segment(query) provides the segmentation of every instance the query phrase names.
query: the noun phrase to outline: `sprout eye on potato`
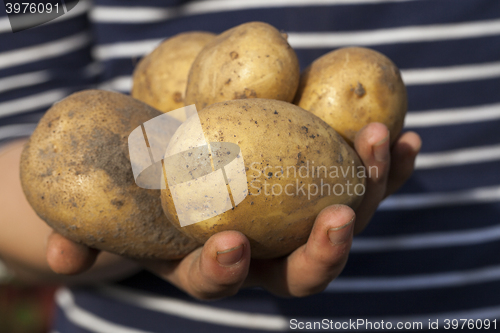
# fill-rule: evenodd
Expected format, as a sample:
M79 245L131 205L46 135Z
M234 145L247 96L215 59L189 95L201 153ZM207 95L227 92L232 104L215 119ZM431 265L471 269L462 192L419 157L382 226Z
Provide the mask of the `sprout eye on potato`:
M195 104L198 110L214 103L234 99L261 98L281 100L291 102L297 90L300 73L299 63L296 55L284 36L276 29L268 24L260 22L250 22L235 27L226 31L219 35L205 46L195 59L190 71L186 91L185 105Z
M326 54L314 61L304 72L301 77L300 84L294 103L299 106L313 113L325 121L344 137L352 147L357 132L366 125L372 122L380 122L386 125L390 132L390 139L393 144L402 130L407 109L407 93L398 69L391 60L380 53L366 48L350 47L336 50Z
M21 159L21 183L27 199L37 214L55 230L71 240L99 249L136 258L177 259L185 256L200 244L179 232L168 221L161 209L160 190L146 190L135 185L128 153L128 134L143 122L162 114L145 104L125 95L104 91L90 90L73 94L50 108L41 120L24 149Z

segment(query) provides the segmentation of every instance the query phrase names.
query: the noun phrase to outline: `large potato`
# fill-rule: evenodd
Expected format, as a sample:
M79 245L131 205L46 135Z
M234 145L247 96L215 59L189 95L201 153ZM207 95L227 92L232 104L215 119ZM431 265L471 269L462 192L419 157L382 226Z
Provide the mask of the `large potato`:
M354 47L349 47L333 51L317 59L306 69L302 75L299 88L294 103L318 116L330 125L352 145L357 132L366 125L372 122L380 122L385 124L390 132L391 144L395 141L402 130L407 109L407 93L398 69L392 61L380 53L366 48Z
M195 104L198 110L217 102L234 99L261 98L275 99L291 102L297 90L300 74L300 70L297 56L283 35L271 25L260 22L251 22L237 26L222 33L206 45L196 58L190 70L186 92L185 105Z
M366 173L355 151L326 123L314 115L292 104L280 101L263 99L250 99L223 102L210 105L198 113L206 141L211 142L211 159L204 158L199 139L204 137L196 133L201 126L196 117L190 117L175 134L166 151L181 152L166 159L167 169L175 173L168 182L167 188L162 191L162 204L167 217L183 232L203 243L214 233L226 230L239 230L250 239L252 258L269 258L283 256L306 242L317 214L324 208L333 204L346 204L356 209L362 198ZM211 163L222 179L222 166L230 191L226 189L226 182L218 183L213 178L197 181L212 171ZM181 227L179 216L200 222ZM239 158L244 161L242 168L230 166L229 162ZM182 186L184 190L178 191L177 186ZM220 207L228 207L226 211Z
M135 70L133 76L133 84L131 95L135 98L142 101L163 112L167 112L173 110L183 107L188 74L194 60L203 47L210 41L215 38L215 33L192 31L192 32L181 33L170 38L161 43L155 50L140 61Z
M197 247L198 243L179 232L168 221L162 211L160 200L160 190L146 190L135 185L130 162L127 139L130 132L144 122L162 114L145 104L125 95L103 91L90 90L74 94L59 102L49 109L40 122L24 149L21 160L21 182L28 201L39 216L55 230L71 240L99 249L137 258L177 259L182 257Z

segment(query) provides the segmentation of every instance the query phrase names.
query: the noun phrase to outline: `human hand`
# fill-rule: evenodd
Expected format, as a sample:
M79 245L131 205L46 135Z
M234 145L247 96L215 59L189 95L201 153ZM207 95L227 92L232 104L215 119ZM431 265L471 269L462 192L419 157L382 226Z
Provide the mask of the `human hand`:
M392 147L390 147L390 141L389 132L386 126L380 123L371 123L358 132L355 141L355 147L356 151L362 160L367 172L372 171L366 182L366 191L362 203L356 210L356 219L355 234L359 233L366 227L381 201L399 189L410 177L413 172L415 159L421 147L421 140L418 134L414 132L408 132L401 134Z
M356 137L355 148L367 169L377 170L367 180L365 197L355 212L347 206L336 205L325 208L318 216L307 242L286 257L269 260L250 260L250 241L238 231L226 231L213 235L205 244L181 260L175 261L142 261L140 264L194 297L201 299L214 299L230 296L238 292L240 288L250 286L261 286L275 294L286 297L300 297L320 292L335 278L340 274L347 260L352 240L353 233L358 233L366 227L379 204L384 198L397 190L413 172L413 164L421 145L420 137L411 131L401 135L390 151L389 142L389 133L384 124L372 123L361 130ZM56 272L68 274L80 273L92 266L98 252L72 242L57 234L52 234L48 240L47 257L49 264Z

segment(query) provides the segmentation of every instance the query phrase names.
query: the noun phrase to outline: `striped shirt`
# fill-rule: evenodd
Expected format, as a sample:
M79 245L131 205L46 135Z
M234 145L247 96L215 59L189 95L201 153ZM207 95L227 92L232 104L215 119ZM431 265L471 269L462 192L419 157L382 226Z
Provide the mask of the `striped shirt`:
M286 32L303 68L320 56L336 48L353 45L370 47L386 55L398 65L408 89L409 107L405 128L419 133L423 140L422 152L417 159L415 173L399 192L384 201L366 231L355 238L349 260L343 272L323 293L301 299L279 299L260 289L244 289L234 297L214 302L196 301L159 278L143 272L116 284L82 288L62 288L56 295L58 315L53 329L58 332L167 332L200 331L213 332L283 331L302 328L346 328L345 323L364 320L359 330L375 329L383 321L394 329L402 326L427 329L430 321L445 329L448 319L500 318L500 112L500 0L208 0L204 1L158 0L128 1L94 0L92 4L83 0L70 12L49 24L14 34L10 30L4 9L0 10L0 143L16 137L29 135L44 112L52 103L75 91L93 87L129 93L131 85L131 74L140 57L149 52L165 38L184 31L203 30L218 33L247 21L265 21Z

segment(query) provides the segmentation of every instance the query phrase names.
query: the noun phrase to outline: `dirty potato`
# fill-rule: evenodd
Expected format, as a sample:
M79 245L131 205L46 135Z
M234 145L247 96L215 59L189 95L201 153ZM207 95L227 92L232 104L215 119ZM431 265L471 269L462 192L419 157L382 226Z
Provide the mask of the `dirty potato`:
M366 125L372 122L380 122L386 125L390 132L391 143L395 142L402 129L407 109L407 93L398 69L392 61L380 53L366 48L356 47L349 47L332 51L314 61L304 72L301 77L300 84L294 103L320 117L338 132L352 145L357 132Z
M364 194L365 170L355 151L326 123L314 115L292 104L276 100L258 99L224 101L211 105L199 112L199 123L196 117L192 117L176 132L167 150L180 153L167 158L164 162L179 161L166 167L177 175L171 176L162 194L162 203L166 216L184 233L203 243L212 235L223 230L238 230L250 239L252 258L272 258L286 255L306 242L316 217L323 208L333 204L345 204L356 209ZM200 125L210 146L210 154L203 150L195 134ZM189 225L181 226L180 218L191 221ZM203 158L203 154L209 155L211 159ZM241 168L235 161L241 159Z
M192 64L195 58L204 46L210 41L215 38L215 34L207 32L193 31L178 34L164 41L152 52L141 60L134 71L133 78L133 84L131 95L135 98L142 101L163 112L167 112L173 110L183 107L188 74Z
M28 201L39 216L52 228L69 239L98 249L136 258L176 259L184 256L198 246L197 242L179 232L164 216L160 202L160 190L147 190L139 187L135 184L128 152L127 137L132 130L146 121L162 114L145 104L125 95L104 91L90 90L73 94L52 106L43 117L23 150L20 169L22 186Z
M253 98L261 98L281 100L291 102L297 90L300 72L297 56L283 35L271 25L260 22L251 22L237 26L222 33L204 47L194 61L189 74L185 101L186 105L195 104L198 110L214 103L227 100Z

